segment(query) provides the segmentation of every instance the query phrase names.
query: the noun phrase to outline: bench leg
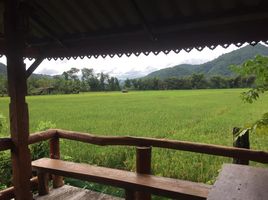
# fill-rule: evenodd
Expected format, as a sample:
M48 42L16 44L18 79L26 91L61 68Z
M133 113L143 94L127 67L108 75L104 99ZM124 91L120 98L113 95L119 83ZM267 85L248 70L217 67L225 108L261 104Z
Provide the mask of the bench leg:
M52 175L53 183L53 188L58 188L63 186L64 185L64 181L62 176Z
M37 172L38 180L38 192L40 196L43 195L45 195L49 193L49 174L44 172L39 171Z
M141 192L137 192L136 195L136 200L151 200L151 194L149 193Z
M135 192L131 190L125 190L125 199L128 200L135 200Z

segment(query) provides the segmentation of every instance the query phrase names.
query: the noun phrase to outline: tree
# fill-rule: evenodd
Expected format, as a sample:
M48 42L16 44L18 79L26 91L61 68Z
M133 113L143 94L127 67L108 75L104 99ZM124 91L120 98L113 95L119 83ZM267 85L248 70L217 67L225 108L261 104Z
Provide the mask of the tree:
M253 59L249 60L240 65L234 65L230 67L235 71L235 72L244 77L254 76L255 78L253 84L254 82L254 87L247 91L242 93L242 97L245 102L254 103L252 102L258 99L260 94L266 92L268 89L268 57L258 55Z
M191 79L192 88L195 89L197 89L206 88L206 84L207 86L204 74L194 74L196 73L192 74L190 79Z
M230 67L237 73L245 77L254 76L254 87L247 91L242 93L242 98L245 102L252 103L258 99L260 94L265 92L268 91L268 57L258 55L253 59L249 60L240 65L234 65ZM251 130L254 134L258 128L267 127L268 125L268 113L264 113L266 114L263 114L262 118L256 121L250 128L246 128L242 130L239 134L240 136L246 132L246 130Z
M124 87L126 88L130 88L131 86L131 80L130 79L126 79L124 83ZM134 87L136 88L135 85Z
M0 95L3 96L6 94L7 94L7 81L6 77L1 75L0 78Z

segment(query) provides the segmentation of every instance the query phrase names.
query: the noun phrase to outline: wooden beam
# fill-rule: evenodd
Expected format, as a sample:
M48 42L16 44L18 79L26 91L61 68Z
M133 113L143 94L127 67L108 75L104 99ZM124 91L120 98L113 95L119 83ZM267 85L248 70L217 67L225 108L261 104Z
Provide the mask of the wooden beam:
M31 158L28 146L29 130L29 121L28 108L25 97L27 91L26 76L26 69L23 60L23 52L25 48L25 39L24 35L27 31L23 23L27 20L19 6L19 0L5 0L4 26L7 49L7 64L8 86L8 90L10 98L10 103L9 107L10 113L10 124L11 138L13 143L13 147L11 151L12 163L12 169L13 177L12 179L15 190L15 200L31 200L32 196L30 184L31 172Z
M26 73L26 78L29 78L30 76L35 70L42 62L44 59L43 57L38 57L27 70Z

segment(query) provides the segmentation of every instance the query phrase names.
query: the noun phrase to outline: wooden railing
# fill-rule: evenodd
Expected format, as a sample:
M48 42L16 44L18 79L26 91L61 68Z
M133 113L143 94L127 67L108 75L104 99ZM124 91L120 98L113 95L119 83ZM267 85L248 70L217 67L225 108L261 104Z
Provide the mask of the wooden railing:
M62 130L58 129L52 129L45 131L36 133L30 135L28 144L32 144L47 140L50 140L50 158L56 159L60 159L60 151L59 140L60 138L65 139L78 141L102 146L111 145L133 146L137 146L136 161L136 168L138 173L150 174L151 170L151 147L156 147L179 150L206 154L220 156L249 160L258 162L263 163L268 163L268 152L263 151L253 150L231 147L199 143L181 141L164 139L147 138L143 137L137 137L97 136L87 133L83 133L79 132ZM0 151L12 149L12 140L8 138L4 138L0 140ZM14 188L10 188L0 191L0 199L9 199L14 197ZM54 175L53 180L53 186L58 187L62 186L63 182L62 178ZM148 194L141 194L141 193L137 195L143 195L144 199L149 199ZM35 178L32 182L36 182ZM7 197L9 198L2 198Z

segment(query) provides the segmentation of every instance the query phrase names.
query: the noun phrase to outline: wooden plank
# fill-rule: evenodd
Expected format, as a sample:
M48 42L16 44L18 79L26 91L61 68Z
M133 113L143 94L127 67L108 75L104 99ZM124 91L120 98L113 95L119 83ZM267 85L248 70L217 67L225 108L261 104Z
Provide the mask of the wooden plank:
M112 196L106 194L93 191L81 188L74 187L69 185L64 185L63 187L56 189L52 189L48 195L42 196L35 195L34 198L36 200L122 200L124 199Z
M233 164L225 164L222 169L218 178L208 196L208 200L263 200L267 200L268 196L268 169L241 165Z
M140 137L118 137L96 136L88 133L84 133L72 131L69 131L57 129L57 133L59 136L61 138L84 142L87 143L99 145L117 145L140 146L148 146L187 151L199 153L203 153L211 155L223 156L228 157L245 159L259 162L264 163L268 163L268 152L231 147L216 145L200 143L181 141L164 139L160 139Z
M27 21L27 17L23 14L22 7L19 6L19 0L13 0L11 1L5 1L4 27L7 49L7 64L8 86L8 90L10 98L10 104L9 108L10 114L10 122L11 138L13 143L13 147L11 151L12 163L12 171L13 177L12 179L15 190L15 195L17 200L31 200L32 196L30 184L31 172L31 158L28 146L29 130L29 122L28 107L25 98L27 92L26 71L23 59L23 53L25 46L24 36L27 31L24 26Z
M31 162L32 164L33 170L39 170L58 175L96 182L128 189L147 192L162 196L165 196L173 198L195 200L206 199L209 191L210 190L210 186L204 184L167 178L150 175L137 174L137 173L114 169L107 168L103 167L98 167L85 164L81 164L70 162L45 158Z

